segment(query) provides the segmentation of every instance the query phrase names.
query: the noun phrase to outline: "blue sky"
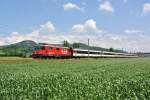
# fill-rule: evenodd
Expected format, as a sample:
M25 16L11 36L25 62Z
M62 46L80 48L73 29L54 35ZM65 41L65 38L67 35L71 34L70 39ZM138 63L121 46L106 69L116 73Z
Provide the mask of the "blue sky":
M65 39L71 42L81 42L86 43L89 37L91 41L91 45L93 45L110 48L111 47L122 49L122 48L129 51L150 51L150 47L148 47L150 43L150 33L149 35L150 29L150 0L0 0L0 45L15 43L23 40L30 39L38 42L57 43L61 43Z

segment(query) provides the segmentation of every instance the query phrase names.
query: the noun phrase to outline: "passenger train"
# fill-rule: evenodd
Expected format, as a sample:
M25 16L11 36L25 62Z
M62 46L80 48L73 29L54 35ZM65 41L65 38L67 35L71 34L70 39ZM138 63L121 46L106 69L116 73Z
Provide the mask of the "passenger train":
M97 58L100 57L116 57L120 58L118 57L122 58L133 57L137 57L137 55L136 54L126 53L111 52L103 51L90 50L82 49L73 49L68 47L64 47L52 45L41 45L38 47L34 49L36 50L33 50L33 54L32 57L35 58L74 58L89 57Z

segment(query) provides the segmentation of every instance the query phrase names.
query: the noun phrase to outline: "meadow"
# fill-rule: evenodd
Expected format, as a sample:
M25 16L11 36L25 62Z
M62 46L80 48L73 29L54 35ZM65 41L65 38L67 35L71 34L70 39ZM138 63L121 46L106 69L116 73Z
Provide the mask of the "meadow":
M126 99L137 100L150 100L150 58L111 58L89 59L61 59L53 60L55 59L45 60L39 60L20 58L0 58L0 100L122 100Z

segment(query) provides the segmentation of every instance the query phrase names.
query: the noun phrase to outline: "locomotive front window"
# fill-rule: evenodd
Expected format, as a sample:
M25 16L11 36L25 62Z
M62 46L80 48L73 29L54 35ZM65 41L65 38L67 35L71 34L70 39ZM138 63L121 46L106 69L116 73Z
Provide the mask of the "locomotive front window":
M37 46L33 49L36 50L41 50L40 46Z
M42 50L45 50L45 47L41 47Z

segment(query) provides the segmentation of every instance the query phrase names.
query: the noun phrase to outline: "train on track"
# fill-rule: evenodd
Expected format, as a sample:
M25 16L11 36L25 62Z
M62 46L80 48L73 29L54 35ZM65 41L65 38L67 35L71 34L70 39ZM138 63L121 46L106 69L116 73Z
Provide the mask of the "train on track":
M105 51L88 50L86 49L75 49L67 47L58 46L52 45L41 45L39 46L33 50L33 54L32 57L35 58L74 58L89 57L97 58L100 57L107 57L122 58L133 57L137 57L137 55L136 54L126 53L111 52Z

